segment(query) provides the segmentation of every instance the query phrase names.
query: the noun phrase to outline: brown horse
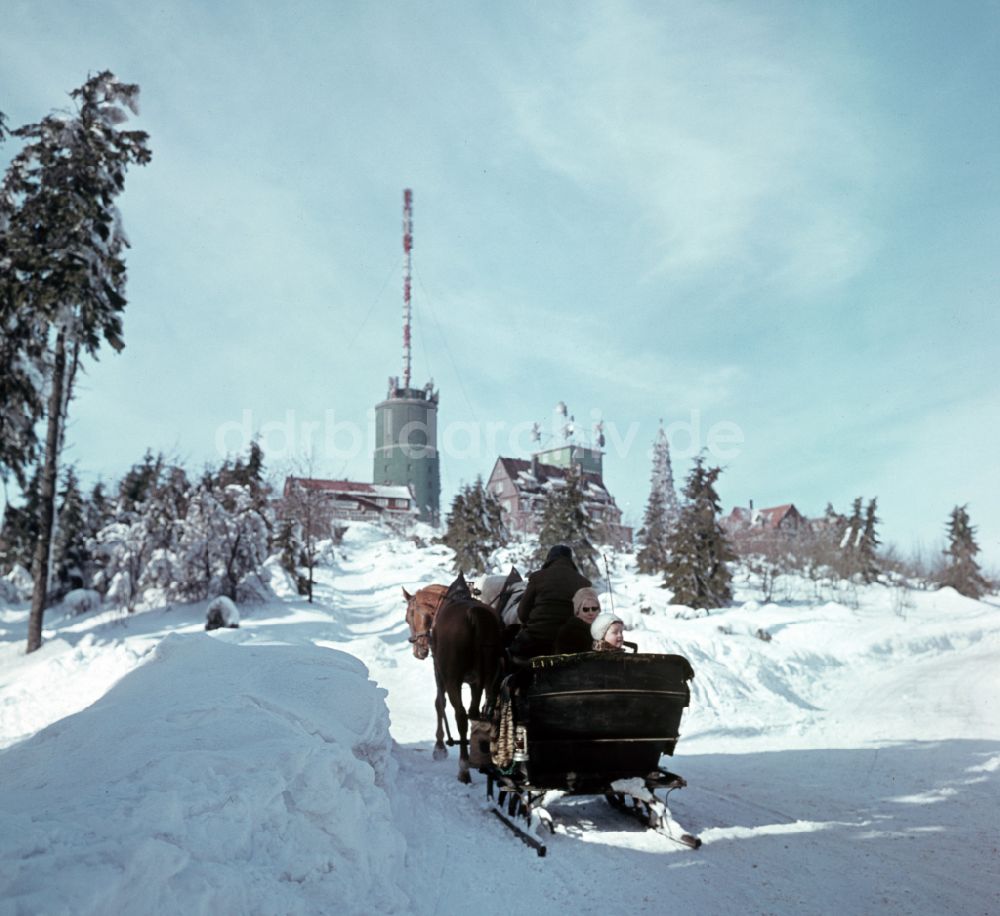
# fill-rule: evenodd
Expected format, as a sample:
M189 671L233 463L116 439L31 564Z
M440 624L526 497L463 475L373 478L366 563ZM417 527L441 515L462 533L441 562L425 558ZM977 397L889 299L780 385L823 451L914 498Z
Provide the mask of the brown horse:
M445 697L450 702L455 717L460 747L459 780L469 783L468 760L468 719L479 717L481 702L485 691L487 707L492 707L495 697L495 682L501 654L501 625L495 609L474 599L462 575L441 595L441 586L429 586L407 597L407 617L416 658L426 658L427 651L421 647L427 642L432 653L437 691L435 702L437 725L433 759L442 759L448 755L443 736L448 728ZM467 712L462 700L462 683L470 684L471 692L470 708ZM449 731L449 744L454 744Z

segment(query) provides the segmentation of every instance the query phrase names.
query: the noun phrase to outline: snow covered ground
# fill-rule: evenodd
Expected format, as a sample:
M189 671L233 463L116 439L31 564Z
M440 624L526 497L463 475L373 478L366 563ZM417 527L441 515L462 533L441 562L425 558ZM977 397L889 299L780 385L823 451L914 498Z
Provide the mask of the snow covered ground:
M704 840L701 850L690 851L621 817L601 799L566 799L552 806L558 829L541 860L485 811L483 778L466 787L456 781L457 762L430 759L434 725L432 664L411 657L400 588L450 580L448 550L415 545L359 524L322 569L313 606L294 595L278 569L273 570L274 602L241 608L241 628L203 631L205 604L153 608L134 614L48 612L44 648L25 657L26 606L0 608L0 914L212 913L363 913L664 912L680 909L705 913L1000 913L1000 602L881 585L826 594L801 579L781 582L781 603L764 603L754 582L740 579L736 606L701 617L666 605L669 595L619 557L612 572L614 605L643 651L680 652L697 672L677 754L668 765L690 783L670 797L674 817Z

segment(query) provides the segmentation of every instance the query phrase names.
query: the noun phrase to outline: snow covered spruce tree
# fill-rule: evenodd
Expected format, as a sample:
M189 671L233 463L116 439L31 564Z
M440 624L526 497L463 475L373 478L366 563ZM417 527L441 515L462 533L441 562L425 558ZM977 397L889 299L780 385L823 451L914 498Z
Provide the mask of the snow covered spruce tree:
M949 544L944 551L947 565L943 571L938 584L943 587L949 585L961 594L977 600L989 591L990 585L983 575L975 558L980 549L975 539L975 528L971 524L966 505L954 507L950 516L947 529Z
M877 553L880 542L877 533L877 525L882 520L877 517L877 499L873 498L863 510L863 497L855 497L850 517L843 521L840 528L842 532L839 552L834 563L836 573L846 579L860 578L865 583L876 582L881 571Z
M654 442L650 493L646 508L642 527L637 536L639 547L637 554L638 571L649 574L662 574L666 571L668 558L667 540L679 514L679 507L673 477L668 441L662 424L657 438Z
M3 268L0 272L0 309L15 309L18 352L10 362L22 369L22 383L34 385L34 392L24 391L18 405L20 421L45 397L46 434L40 484L39 534L33 564L34 589L28 629L27 652L39 649L47 594L58 466L66 415L81 354L96 357L103 338L115 351L123 349L121 314L126 304L124 250L127 245L115 201L123 189L127 166L150 160L146 133L118 129L137 108L138 86L119 82L109 71L101 72L72 92L75 112L54 114L12 132L27 143L12 160L0 190ZM44 387L36 372L44 371ZM19 427L15 424L9 430L16 436Z
M47 348L46 334L47 324L28 308L23 288L16 283L14 255L18 245L11 222L16 201L9 186L13 181L8 176L0 189L0 332L0 476L5 481L12 475L22 489L26 487L37 456L38 444L36 425L44 414L44 358ZM0 144L8 137L5 116L0 111Z
M718 520L721 507L714 485L721 472L720 468L705 468L703 456L698 456L686 482L683 492L684 499L676 524L667 540L668 560L664 585L672 590L674 603L705 609L723 607L732 600L731 574L727 566L736 556Z
M446 530L440 541L455 552L454 570L466 575L476 572L487 572L492 552L505 544L508 538L508 533L502 519L501 505L494 496L488 492L481 477L477 477L475 484L462 486L454 498L446 520Z
M543 561L549 549L556 544L564 544L571 547L579 569L586 576L593 578L600 574L597 562L597 550L594 545L595 535L595 525L586 508L585 483L579 468L570 468L563 479L553 479L547 482L538 525L539 533L539 548L535 559L539 562Z
M878 547L881 543L877 535L877 526L881 520L876 516L877 506L877 498L872 498L866 508L865 519L858 548L858 564L860 576L865 583L872 583L877 580L881 572L877 554Z

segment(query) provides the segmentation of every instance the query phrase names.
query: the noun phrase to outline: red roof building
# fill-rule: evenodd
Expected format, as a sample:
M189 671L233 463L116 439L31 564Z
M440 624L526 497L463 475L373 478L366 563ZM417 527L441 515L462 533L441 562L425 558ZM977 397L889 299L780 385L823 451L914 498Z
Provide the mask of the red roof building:
M414 497L409 486L376 484L343 480L333 480L310 478L286 477L283 495L287 500L297 487L319 494L325 509L329 512L331 521L374 521L383 517L396 518L406 518L415 517L416 509Z
M791 536L810 530L810 522L796 508L792 503L761 509L755 509L751 500L750 507L735 507L729 515L722 518L720 523L727 532L735 537L778 532Z

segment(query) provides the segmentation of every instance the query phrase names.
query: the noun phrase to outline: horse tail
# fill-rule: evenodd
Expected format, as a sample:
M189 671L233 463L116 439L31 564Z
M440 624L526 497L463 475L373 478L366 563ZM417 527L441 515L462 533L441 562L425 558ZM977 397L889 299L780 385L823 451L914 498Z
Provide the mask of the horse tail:
M487 707L492 707L496 691L496 679L502 647L501 630L496 612L486 605L474 604L467 609L467 618L471 626L478 655L477 660L477 672L480 684L485 691Z

